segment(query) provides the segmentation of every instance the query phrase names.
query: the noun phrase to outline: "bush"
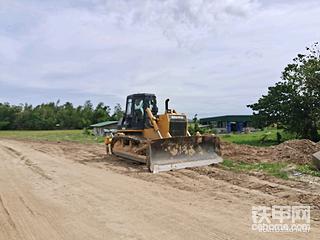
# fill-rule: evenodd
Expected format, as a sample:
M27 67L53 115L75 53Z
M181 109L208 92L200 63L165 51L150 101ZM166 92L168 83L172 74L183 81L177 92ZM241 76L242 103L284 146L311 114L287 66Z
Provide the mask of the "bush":
M92 133L89 129L85 128L84 127L82 133L85 135L92 135Z

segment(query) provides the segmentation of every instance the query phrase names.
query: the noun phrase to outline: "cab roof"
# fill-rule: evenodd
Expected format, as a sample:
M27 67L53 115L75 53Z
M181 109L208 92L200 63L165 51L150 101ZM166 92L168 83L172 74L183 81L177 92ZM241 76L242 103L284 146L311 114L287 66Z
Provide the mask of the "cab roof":
M155 94L147 93L138 93L129 95L128 96L127 98L131 98L144 97L155 97Z

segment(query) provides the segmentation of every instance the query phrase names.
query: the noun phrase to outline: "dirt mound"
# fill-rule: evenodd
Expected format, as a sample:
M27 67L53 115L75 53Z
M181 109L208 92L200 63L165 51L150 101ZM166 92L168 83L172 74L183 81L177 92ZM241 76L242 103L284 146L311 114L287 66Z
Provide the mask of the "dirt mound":
M320 150L320 143L315 143L309 140L290 140L292 141L287 141L279 145L270 147L259 147L244 145L240 145L231 143L223 142L222 145L222 154L224 158L251 163L256 162L286 162L290 163L303 164L310 163L312 160L312 154Z
M314 152L320 151L320 143L317 143L313 142L310 140L302 139L304 140L293 140L287 141L275 147L279 149L286 148L290 148L300 152L308 155L311 154L316 153Z

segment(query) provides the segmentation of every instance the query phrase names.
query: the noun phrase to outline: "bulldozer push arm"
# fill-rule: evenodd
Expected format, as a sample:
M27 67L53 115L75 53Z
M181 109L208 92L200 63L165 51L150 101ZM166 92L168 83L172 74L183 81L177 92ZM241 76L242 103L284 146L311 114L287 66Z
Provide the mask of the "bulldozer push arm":
M151 122L152 127L153 125L154 130L158 135L161 140L163 138L160 132L159 128L157 124L156 119L153 115L150 109L151 108L146 108L146 112L150 122Z

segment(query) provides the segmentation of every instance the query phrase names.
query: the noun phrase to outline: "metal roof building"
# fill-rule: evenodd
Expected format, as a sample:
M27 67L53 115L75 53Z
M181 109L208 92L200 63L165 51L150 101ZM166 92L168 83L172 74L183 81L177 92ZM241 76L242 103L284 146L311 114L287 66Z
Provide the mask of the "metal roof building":
M200 124L212 126L210 127L217 129L220 133L241 132L242 132L247 128L251 127L252 119L252 115L223 115L225 116L221 116L202 118L200 120Z
M93 133L98 136L105 136L108 131L109 130L113 130L117 129L118 121L104 121L106 122L102 122L90 125L91 128L93 128Z

